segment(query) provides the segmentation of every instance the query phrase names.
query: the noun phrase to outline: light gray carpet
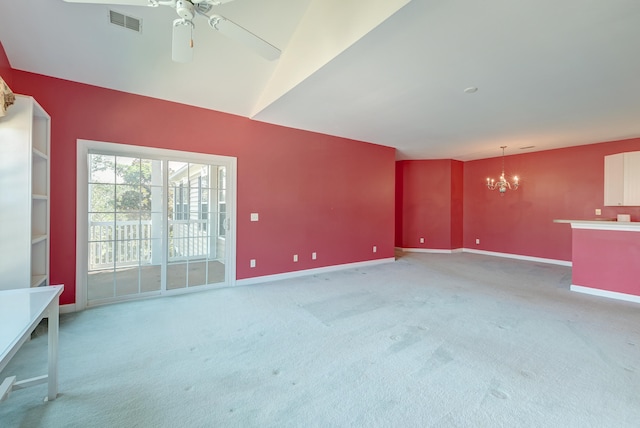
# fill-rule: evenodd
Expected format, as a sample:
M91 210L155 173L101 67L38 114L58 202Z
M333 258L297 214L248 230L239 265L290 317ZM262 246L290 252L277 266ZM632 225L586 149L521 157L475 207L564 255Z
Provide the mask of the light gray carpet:
M394 263L256 285L106 306L61 316L60 397L54 402L44 403L45 385L14 392L0 407L0 426L5 427L582 427L637 427L640 423L640 305L570 292L571 268L470 254L404 254ZM1 375L46 372L46 334L29 341Z

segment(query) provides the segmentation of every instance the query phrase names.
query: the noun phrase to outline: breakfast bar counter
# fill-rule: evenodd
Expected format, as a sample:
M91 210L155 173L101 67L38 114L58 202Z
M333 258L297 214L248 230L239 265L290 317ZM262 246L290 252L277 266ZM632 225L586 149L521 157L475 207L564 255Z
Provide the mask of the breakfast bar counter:
M557 223L570 223L572 230L572 281L571 290L590 294L636 302L640 303L640 222L624 222L601 220L553 220Z

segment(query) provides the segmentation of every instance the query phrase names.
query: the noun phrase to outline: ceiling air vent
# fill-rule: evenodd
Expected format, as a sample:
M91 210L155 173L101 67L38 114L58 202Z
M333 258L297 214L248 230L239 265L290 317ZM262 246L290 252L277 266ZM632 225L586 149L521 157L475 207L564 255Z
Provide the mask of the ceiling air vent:
M110 17L110 22L115 25L135 31L139 33L141 32L141 21L140 19L125 15L115 11L111 10L109 11Z

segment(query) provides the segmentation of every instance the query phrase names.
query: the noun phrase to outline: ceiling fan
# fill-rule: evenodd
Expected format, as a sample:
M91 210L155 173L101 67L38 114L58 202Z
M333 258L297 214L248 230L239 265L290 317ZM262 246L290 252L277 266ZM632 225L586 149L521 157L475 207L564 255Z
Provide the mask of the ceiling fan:
M194 18L199 15L207 19L210 27L231 38L244 44L266 59L274 60L280 57L280 50L266 41L225 17L210 12L215 7L235 0L63 0L70 3L90 3L155 7L162 6L174 8L179 18L173 21L172 59L177 62L188 62L192 60L193 54L193 31L195 27L193 23Z

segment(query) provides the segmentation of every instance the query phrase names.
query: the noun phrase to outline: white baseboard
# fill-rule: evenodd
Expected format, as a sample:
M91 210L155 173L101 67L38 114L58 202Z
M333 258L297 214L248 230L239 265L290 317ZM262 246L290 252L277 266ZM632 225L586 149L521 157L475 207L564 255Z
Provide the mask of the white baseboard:
M534 257L508 253L504 253L481 250L472 249L468 248L463 248L461 251L470 253L487 255L499 257L509 258L527 261L531 261L552 264L571 267L573 262L568 261L553 259Z
M571 283L570 290L572 291L603 297L633 302L636 303L640 303L640 296L617 292L599 289L572 284Z
M386 263L395 262L395 257L387 258L315 268L278 274L268 275L236 280L234 284L241 286L268 282L336 271L361 267L370 266ZM571 262L566 261L526 256L521 255L463 248L451 249L404 248L396 247L396 250L406 252L451 254L465 252L493 256L545 263L567 266L572 266ZM76 304L60 305L60 313L70 313L77 311Z
M397 250L405 252L428 253L438 253L445 254L460 253L464 250L462 248L454 249L439 249L417 248L404 248L396 247L396 251Z
M63 314L64 313L69 313L76 312L77 308L75 302L74 304L70 304L60 305L59 309L59 313Z
M389 258L379 259L360 262L350 263L316 268L278 274L268 275L236 280L236 285L240 286L249 285L299 277L325 273L354 268L376 265L385 263L394 262L395 258L393 257Z
M428 253L440 253L444 254L463 253L463 252L493 256L507 258L553 264L572 267L572 262L568 261L544 258L534 257L508 253L495 252L468 248L460 248L448 250L444 249L410 248L396 247L396 250L405 252Z

